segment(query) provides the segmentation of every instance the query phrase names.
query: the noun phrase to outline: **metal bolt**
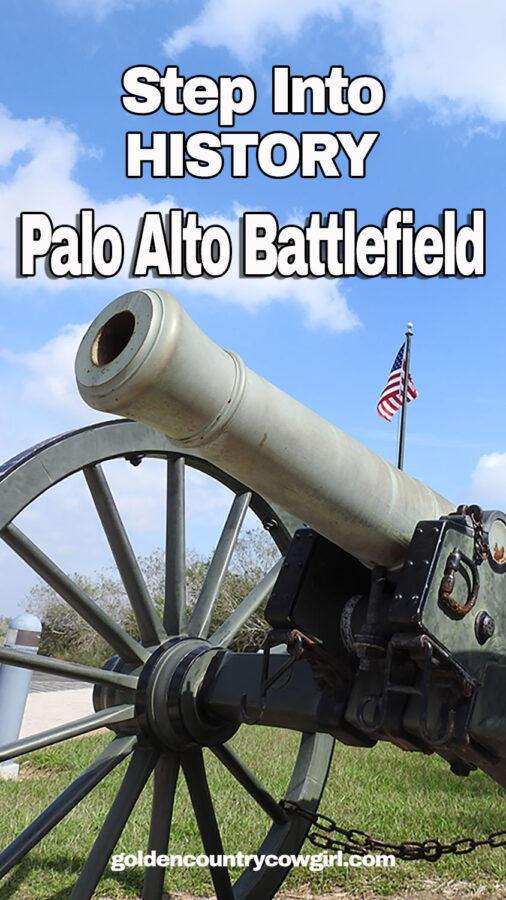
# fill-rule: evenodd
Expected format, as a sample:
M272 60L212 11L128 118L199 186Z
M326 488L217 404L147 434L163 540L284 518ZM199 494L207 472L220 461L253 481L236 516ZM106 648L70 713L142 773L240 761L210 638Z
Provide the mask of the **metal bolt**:
M143 454L138 453L138 454L133 453L126 456L125 458L129 461L131 465L135 467L139 466L142 462L144 458Z
M486 643L493 635L495 630L495 621L487 612L482 611L476 616L475 623L475 635L478 642L482 645Z

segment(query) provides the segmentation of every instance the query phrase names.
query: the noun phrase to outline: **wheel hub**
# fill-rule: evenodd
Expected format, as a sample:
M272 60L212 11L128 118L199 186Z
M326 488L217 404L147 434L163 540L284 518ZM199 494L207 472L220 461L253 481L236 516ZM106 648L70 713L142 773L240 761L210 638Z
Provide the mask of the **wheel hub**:
M211 718L204 710L202 699L205 677L216 670L225 651L212 645L205 640L183 636L171 639L156 649L141 669L128 668L128 674L139 674L139 683L135 696L136 719L125 727L132 729L132 723L148 742L165 749L180 750L197 746L215 746L229 740L239 727L236 723L226 722ZM131 701L125 690L96 686L93 698L95 709L102 709ZM124 673L127 669L118 656L106 662L105 668Z

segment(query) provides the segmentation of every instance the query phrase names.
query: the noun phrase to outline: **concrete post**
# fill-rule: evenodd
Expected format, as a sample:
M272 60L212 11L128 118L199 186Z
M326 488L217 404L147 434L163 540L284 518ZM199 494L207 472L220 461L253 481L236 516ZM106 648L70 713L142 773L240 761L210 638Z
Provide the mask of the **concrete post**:
M5 744L18 740L32 674L31 670L19 668L5 664L0 666L0 719L1 723L0 736L0 743ZM38 649L42 627L40 620L36 617L28 613L23 613L10 622L4 644L5 647L36 653ZM15 779L19 771L19 764L11 759L0 764L0 778L8 778Z

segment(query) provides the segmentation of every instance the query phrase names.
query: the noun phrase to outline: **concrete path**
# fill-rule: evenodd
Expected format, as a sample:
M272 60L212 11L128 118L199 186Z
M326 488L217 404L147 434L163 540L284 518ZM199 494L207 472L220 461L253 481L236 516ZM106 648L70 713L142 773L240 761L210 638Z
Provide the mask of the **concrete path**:
M30 735L90 714L94 711L92 703L92 687L88 686L75 689L53 689L44 691L38 690L31 691L28 696L21 728L21 738Z

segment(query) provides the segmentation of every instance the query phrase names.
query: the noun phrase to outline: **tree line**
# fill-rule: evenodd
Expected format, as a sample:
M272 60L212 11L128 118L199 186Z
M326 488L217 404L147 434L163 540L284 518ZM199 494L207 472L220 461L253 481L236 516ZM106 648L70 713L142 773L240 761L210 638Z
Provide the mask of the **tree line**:
M39 653L92 665L101 665L112 654L111 647L46 583L38 583L29 590L27 609L41 619L43 625ZM224 579L211 619L211 633L221 624L275 562L279 554L274 544L261 529L253 529L238 540L231 565ZM137 625L122 582L116 568L102 570L90 575L71 573L72 580L133 636L138 637ZM160 616L162 616L165 591L165 553L158 548L139 558L139 565L151 597ZM187 611L189 615L197 600L213 555L204 555L191 551L187 554L186 577ZM232 645L232 650L251 651L260 648L267 627L260 608L247 622Z

